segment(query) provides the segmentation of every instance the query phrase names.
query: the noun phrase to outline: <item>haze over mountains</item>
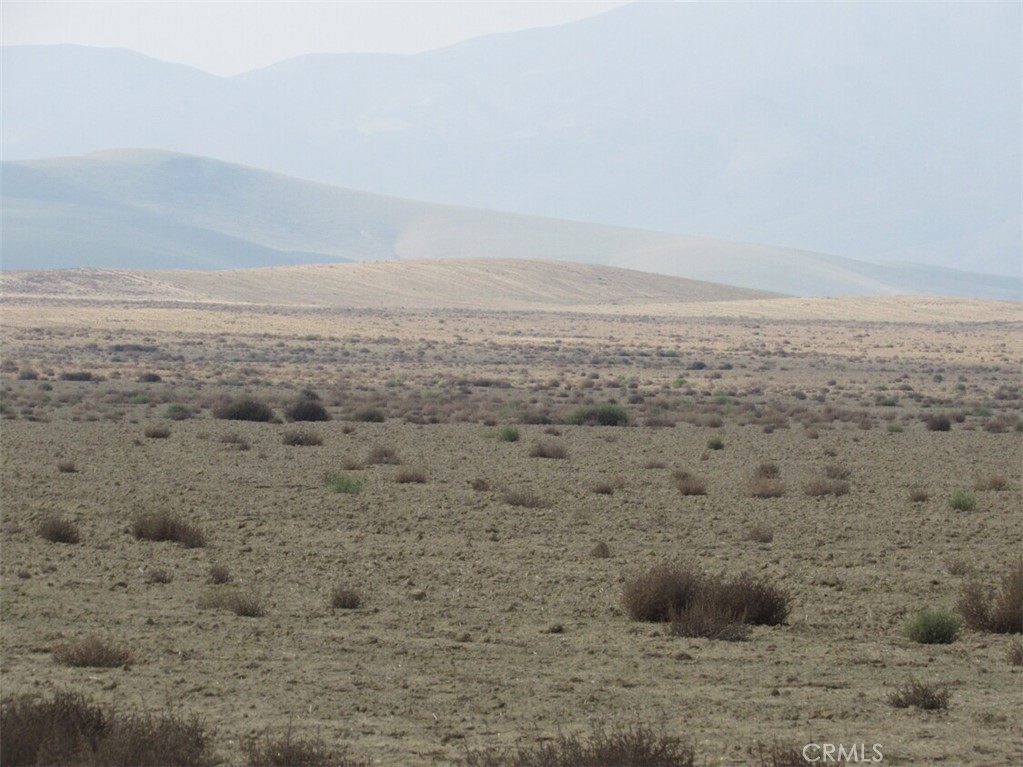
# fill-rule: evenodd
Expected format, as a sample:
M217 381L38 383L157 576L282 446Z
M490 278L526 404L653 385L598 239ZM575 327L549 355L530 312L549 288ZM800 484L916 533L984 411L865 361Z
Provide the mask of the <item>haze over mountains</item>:
M223 269L351 260L407 260L433 258L522 258L581 262L621 267L760 290L801 295L876 295L906 293L1013 298L1020 294L1019 280L933 268L895 268L808 252L418 202L342 189L214 160L151 150L122 150L72 158L3 164L3 265L7 270L86 266L122 269L217 268Z
M64 46L3 48L2 136L5 160L57 157L128 147L150 147L207 156L369 192L550 217L542 221L375 197L263 176L198 159L163 168L141 155L106 155L107 170L81 170L98 159L4 166L4 269L57 251L71 238L88 257L162 266L237 266L347 258L491 255L584 260L800 294L917 292L1019 298L1021 137L1020 8L1017 4L700 4L639 3L569 25L491 36L416 56L315 54L228 79L125 51ZM554 222L555 217L678 233L687 237ZM1008 277L983 279L929 267L946 267Z

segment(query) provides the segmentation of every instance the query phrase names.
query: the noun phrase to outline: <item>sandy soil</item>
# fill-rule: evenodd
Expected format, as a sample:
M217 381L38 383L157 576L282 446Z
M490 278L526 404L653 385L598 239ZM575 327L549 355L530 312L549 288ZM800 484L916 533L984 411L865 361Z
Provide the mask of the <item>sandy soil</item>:
M469 749L589 731L591 722L644 723L693 741L702 764L753 765L757 743L800 747L809 742L881 744L887 765L1012 765L1020 762L1023 671L1005 658L1012 637L967 631L951 645L915 645L902 632L909 615L926 606L952 609L967 577L994 584L1023 551L1023 439L1020 392L1023 326L996 303L959 317L836 319L826 300L779 317L773 300L762 316L615 315L460 311L361 311L21 303L2 307L2 672L4 693L82 690L104 702L197 712L218 730L218 749L229 763L239 763L238 739L266 728L318 736L378 765L452 764ZM788 625L755 628L747 643L672 638L662 626L631 622L620 605L624 578L656 562L693 561L710 572L765 576L791 593ZM210 415L219 398L247 392L268 402L279 416L304 388L316 389L335 420L304 426L322 437L322 446L286 446L281 440L296 424L227 422ZM125 669L75 669L54 663L55 646L93 632L130 646L137 660ZM201 526L210 542L200 550L136 540L128 532L137 513L170 510ZM213 563L228 567L236 583L264 598L267 615L253 619L199 607ZM886 695L912 678L949 685L953 702L942 713L893 709ZM562 424L576 407L610 400L627 407L633 426L618 428ZM751 499L747 485L760 462L777 463L787 490L779 499ZM38 522L52 512L76 521L82 534L78 545L53 544L36 535ZM802 488L831 466L848 469L849 494L810 498ZM977 491L976 511L950 510L948 495L991 475L1005 478L1007 489ZM706 496L680 496L670 474L680 467L707 479ZM342 470L366 483L358 495L330 493L324 476ZM332 610L328 596L340 584L360 592L359 610ZM544 505L530 510L504 502L506 489L532 492ZM536 441L562 445L565 460L529 457ZM378 445L394 449L402 465L365 465ZM927 431L923 419L939 412L954 417L951 432ZM197 416L178 422L162 417L170 402L192 406ZM365 406L382 410L384 424L351 420ZM517 423L519 442L499 441L498 428ZM774 533L769 544L748 539L754 524ZM94 381L60 381L66 371L91 371ZM398 483L399 472L423 472L426 483ZM151 426L169 426L168 438L145 437ZM597 541L609 545L609 559L590 555ZM172 576L167 584L148 582L154 568ZM612 496L593 492L604 481L618 486ZM928 501L911 502L913 489L926 490Z

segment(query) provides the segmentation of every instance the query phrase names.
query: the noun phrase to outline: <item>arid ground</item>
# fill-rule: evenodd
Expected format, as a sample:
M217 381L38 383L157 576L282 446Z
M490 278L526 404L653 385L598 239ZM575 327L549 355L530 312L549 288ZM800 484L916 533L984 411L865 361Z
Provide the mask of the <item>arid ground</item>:
M531 311L400 307L346 308L97 300L100 296L7 298L2 307L2 678L4 695L80 690L101 703L199 714L216 733L216 749L228 764L241 764L240 740L266 730L320 739L374 765L456 764L470 750L590 732L594 721L610 727L644 724L693 743L701 765L757 765L757 746L880 745L886 765L1017 765L1023 760L1023 668L1007 658L1015 637L966 629L952 644L919 644L906 637L906 622L923 607L953 611L965 582L996 585L1023 553L1023 314L1018 304L927 299L771 299L675 304L662 300ZM710 573L763 577L790 594L786 624L753 627L747 642L675 637L662 624L631 621L621 602L625 579L660 563L691 563ZM131 650L131 663L119 668L75 668L55 662L54 649L91 634ZM134 538L132 522L150 512L169 512L200 528L207 544L198 548ZM226 568L234 588L262 602L262 617L209 608L212 566ZM912 680L947 687L947 710L894 709L887 696ZM244 394L273 407L274 422L215 419L217 406ZM573 425L573 413L609 402L625 409L626 426ZM315 392L332 421L289 423L288 408ZM50 543L37 530L52 515L78 526L78 544ZM778 467L781 496L752 497L754 474L763 463ZM704 480L705 495L683 495L675 485L677 469ZM362 597L357 609L332 608L330 595L341 586ZM974 494L975 510L955 511L948 500L958 490ZM825 478L848 483L844 494L810 494ZM340 472L358 492L333 492L325 480ZM321 438L320 445L285 445L296 430Z

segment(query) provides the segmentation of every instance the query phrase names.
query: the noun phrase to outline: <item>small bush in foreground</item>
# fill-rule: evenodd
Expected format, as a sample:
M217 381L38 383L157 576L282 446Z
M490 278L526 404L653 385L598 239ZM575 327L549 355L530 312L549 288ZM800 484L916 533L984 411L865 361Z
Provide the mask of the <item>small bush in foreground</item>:
M301 422L322 422L331 420L331 416L324 406L317 399L305 398L292 405L286 412L286 416L290 421Z
M1011 643L1006 653L1006 657L1011 666L1023 666L1023 642L1016 640Z
M925 710L935 710L947 708L951 697L949 690L944 686L922 683L911 679L905 686L899 688L888 696L888 701L891 706L897 708L916 707Z
M569 423L576 425L625 426L629 423L628 415L623 407L609 403L577 409L569 417Z
M914 503L919 503L926 502L930 497L928 492L924 489L919 487L911 489L909 496L910 501Z
M707 449L716 451L724 449L725 446L723 441L717 437L713 437L708 440L706 444Z
M60 765L64 767L124 767L128 765L160 765L164 767L210 767L217 762L211 747L211 738L197 718L181 718L170 714L122 713L95 704L78 694L62 692L45 701L26 696L4 698L0 705L0 762L6 767L35 767L39 765Z
M193 413L191 409L187 406L182 404L175 403L167 406L164 411L163 416L168 419L177 421L186 420L192 417Z
M403 468L396 474L395 481L400 484L423 484L427 483L427 476L423 471L409 468Z
M170 437L171 431L168 427L159 425L152 425L146 427L144 430L144 434L147 438L158 439L164 439Z
M802 749L775 745L768 748L758 744L758 767L804 767L808 764L802 753Z
M74 642L61 645L54 649L53 654L54 660L62 665L74 667L110 668L125 666L131 662L132 656L129 650L125 647L109 643L95 635L90 635Z
M808 496L815 497L821 497L826 495L841 496L849 493L849 485L846 481L831 479L817 479L807 483L804 487L804 491Z
M542 500L537 496L526 491L514 490L506 490L502 497L505 503L512 506L527 508L540 508L544 505Z
M749 496L756 498L773 498L785 496L786 486L781 480L774 478L756 478L751 483L749 487Z
M226 566L218 564L214 564L209 568L208 575L209 582L215 584L225 584L231 582L231 577L229 569Z
M168 570L161 568L153 568L155 569L148 570L145 575L145 582L151 584L166 585L173 581L173 576Z
M57 463L57 468L60 473L76 473L77 469L74 461L66 460L62 460Z
M289 446L318 446L322 444L322 438L314 432L303 429L297 429L285 432L282 438L282 444Z
M361 422L374 423L383 423L386 419L382 411L376 408L365 408L355 412L353 416L353 420Z
M977 503L976 496L972 493L968 491L960 489L953 492L949 499L949 505L953 510L960 511L971 511L975 510Z
M700 637L724 641L745 641L749 635L749 628L724 606L711 601L696 600L685 612L674 615L670 623L670 633L675 636L688 637Z
M780 468L775 463L761 463L756 468L754 472L754 479L776 479L780 477Z
M306 740L295 738L289 727L283 737L272 737L267 733L244 740L242 746L246 759L246 767L368 767L368 763L355 761L335 754L326 744L319 740Z
M327 478L325 485L331 492L347 494L357 494L361 492L364 486L364 480L342 473L335 473Z
M219 586L211 589L199 599L199 609L226 609L241 617L261 617L265 615L266 611L262 598L256 594L242 591L232 586Z
M954 642L958 636L963 622L956 616L944 611L925 608L917 613L909 622L906 627L906 635L912 641L923 644L948 644Z
M520 433L518 429L512 426L505 426L500 429L498 433L498 438L500 441L511 442L517 442L520 438Z
M675 471L673 475L676 487L683 496L687 496L706 495L707 489L707 484L705 479L691 474L687 471L679 469Z
M338 609L356 609L360 607L362 603L362 598L359 593L349 588L339 586L332 591L331 596L331 607Z
M396 451L392 448L381 446L376 446L371 449L366 458L366 465L372 465L385 464L396 465L402 463Z
M554 442L536 442L531 448L529 452L529 457L535 457L551 459L564 459L568 457L568 451L564 446Z
M218 419L260 422L269 422L273 417L273 410L264 403L250 397L242 397L216 407L213 411L213 416Z
M140 515L134 521L131 528L131 533L135 538L158 542L167 541L177 542L186 548L203 548L206 544L206 538L199 528L184 521L175 515L165 512L154 512Z
M963 586L957 608L969 628L982 631L1011 634L1023 633L1023 559L1020 559L1003 577L1000 589L994 593L976 581L970 581Z
M688 566L674 565L661 565L650 568L626 581L622 598L625 609L633 620L660 622L669 621L673 614L684 612L694 599L702 584L702 575L696 570Z
M928 417L925 422L926 428L929 431L947 432L951 430L951 421L947 416L941 415Z
M73 522L64 518L53 516L49 516L40 523L38 530L39 535L45 539L55 543L76 544L80 541L80 535L77 525Z
M693 767L695 760L694 749L678 739L659 734L644 726L608 730L597 730L589 738L563 735L554 740L542 742L532 746L521 745L514 749L493 749L471 752L461 762L466 767Z

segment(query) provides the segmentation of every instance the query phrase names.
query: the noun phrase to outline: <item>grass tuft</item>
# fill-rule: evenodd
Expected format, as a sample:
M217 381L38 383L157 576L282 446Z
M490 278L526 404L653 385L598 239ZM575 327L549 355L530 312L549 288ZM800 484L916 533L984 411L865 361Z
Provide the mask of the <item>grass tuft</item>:
M949 644L955 641L961 631L962 621L955 615L945 611L925 608L916 613L906 626L906 635L912 641L923 644Z
M39 524L38 534L45 539L54 543L77 544L80 540L79 529L74 522L64 518L55 516L48 516Z
M899 708L915 707L924 710L938 710L947 708L952 694L945 686L923 683L911 679L907 684L888 695L888 702L892 707Z
M132 662L132 654L126 647L110 643L95 635L90 635L73 642L61 645L54 649L53 656L56 662L62 665L73 667L106 668L124 667Z
M206 538L199 528L167 512L153 512L139 515L134 521L131 528L131 533L136 539L153 541L157 542L170 541L176 542L187 548L203 548L206 544Z

